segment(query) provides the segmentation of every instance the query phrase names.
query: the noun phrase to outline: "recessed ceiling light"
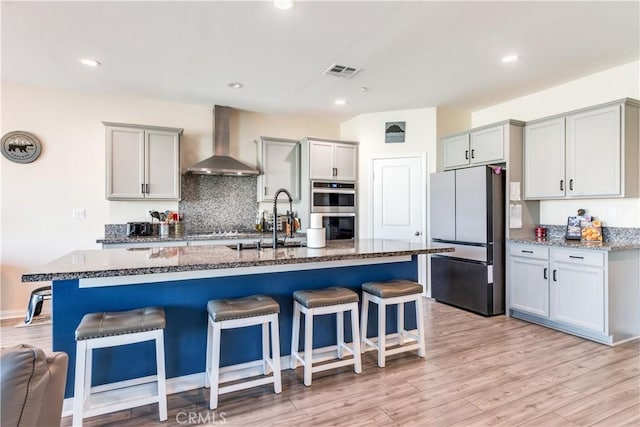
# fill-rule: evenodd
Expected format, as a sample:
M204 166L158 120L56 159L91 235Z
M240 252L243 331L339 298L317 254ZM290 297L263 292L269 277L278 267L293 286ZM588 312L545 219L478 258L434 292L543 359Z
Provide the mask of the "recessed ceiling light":
M80 58L79 61L80 62L84 65L92 67L96 67L102 64L98 61L94 59L90 58Z
M517 61L519 58L519 56L514 54L510 55L508 55L503 57L502 60L503 63L508 63Z
M232 82L227 84L230 88L237 89L241 88L243 87L242 83L236 82Z
M294 4L293 0L273 0L273 6L281 10L288 10L292 8L293 8Z
M346 104L346 100L344 99L337 99L334 101L335 105L344 105Z

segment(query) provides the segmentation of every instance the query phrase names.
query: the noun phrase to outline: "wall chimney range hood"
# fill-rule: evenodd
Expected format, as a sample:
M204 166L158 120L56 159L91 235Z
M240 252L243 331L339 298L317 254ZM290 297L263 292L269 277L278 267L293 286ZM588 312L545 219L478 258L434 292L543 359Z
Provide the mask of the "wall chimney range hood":
M231 157L229 147L230 142L229 129L231 107L215 105L213 110L214 118L213 137L214 155L192 166L188 167L187 171L194 174L224 175L229 176L254 176L260 173L255 167L249 164Z

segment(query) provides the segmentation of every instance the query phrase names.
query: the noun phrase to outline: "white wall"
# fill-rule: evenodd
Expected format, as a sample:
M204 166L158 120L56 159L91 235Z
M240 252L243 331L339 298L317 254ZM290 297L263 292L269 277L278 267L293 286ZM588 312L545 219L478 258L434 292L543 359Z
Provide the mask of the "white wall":
M640 99L640 62L636 61L519 98L471 113L472 128L510 118L526 121L540 118L627 97ZM626 199L592 199L549 201L540 201L540 223L545 224L565 225L569 215L574 215L579 208L585 208L589 213L602 219L607 226L630 227L640 227L640 199L636 198Z
M359 207L359 238L371 238L370 209L371 164L373 157L381 155L386 156L394 154L414 154L427 153L427 175L436 170L436 108L425 108L423 109L404 110L366 114L362 115L343 123L340 127L340 138L344 140L352 140L359 141L358 169ZM406 122L405 143L385 144L385 122L402 121ZM426 241L430 241L429 232Z
M95 241L104 235L104 224L146 219L146 210L177 209L177 202L110 202L105 199L105 135L102 121L131 123L184 128L181 149L181 169L212 155L212 106L184 104L150 99L48 89L2 83L1 135L13 130L24 130L35 134L42 141L43 151L38 160L30 164L15 164L1 156L0 259L0 317L24 314L30 291L43 283L32 285L21 283L20 277L28 269L44 264L73 250L99 248ZM238 112L236 119L237 136L232 136L232 152L252 164L256 164L256 148L253 140L261 135L299 138L311 134L330 138L339 136L338 125L327 120ZM86 208L87 220L71 220L71 211L75 208Z

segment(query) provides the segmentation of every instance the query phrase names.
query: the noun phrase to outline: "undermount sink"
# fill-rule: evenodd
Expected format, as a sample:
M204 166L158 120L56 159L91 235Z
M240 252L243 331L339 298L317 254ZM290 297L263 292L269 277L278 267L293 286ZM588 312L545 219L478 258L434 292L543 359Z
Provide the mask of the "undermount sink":
M252 243L239 243L235 245L227 245L228 248L235 250L256 250L258 247L258 242ZM302 241L289 241L285 242L278 242L278 248L302 247L306 247L306 242ZM264 241L261 245L261 249L272 249L272 246L270 242L266 243Z

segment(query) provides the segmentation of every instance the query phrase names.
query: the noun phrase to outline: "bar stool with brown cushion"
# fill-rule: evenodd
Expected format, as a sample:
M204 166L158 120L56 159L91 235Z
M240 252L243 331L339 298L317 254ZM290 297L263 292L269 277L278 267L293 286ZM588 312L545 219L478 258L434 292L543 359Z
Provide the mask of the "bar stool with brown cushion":
M206 358L205 387L210 387L210 409L216 409L218 405L218 395L270 383L274 383L274 393L280 393L282 389L281 380L280 353L278 317L280 310L279 304L272 297L261 295L254 295L242 298L210 300L207 305L208 317L207 351ZM268 375L273 371L273 375L220 387L220 362L221 330L262 324L262 375ZM269 344L271 344L271 358L269 358ZM271 342L269 342L269 324L271 333ZM238 380L235 376L232 380Z
M367 282L362 285L363 295L363 301L361 319L361 329L362 351L366 352L368 346L375 348L378 352L378 367L384 367L386 356L403 352L417 350L419 357L425 357L425 341L423 323L422 286L418 283L408 280L393 280L384 282ZM387 349L386 318L386 305L397 305L397 339L396 343L399 347L392 349ZM378 332L377 343L367 337L368 309L369 301L378 305ZM417 331L406 331L404 327L404 303L415 302ZM405 341L409 339L409 344Z
M158 402L160 422L167 420L167 408L164 342L165 313L163 307L147 307L127 311L92 313L85 314L75 332L76 344L75 384L74 389L73 426L81 426L84 418ZM112 347L147 341L155 341L157 375L137 380L128 380L127 384L143 384L149 382L157 382L157 391L155 395L132 398L125 401L117 401L110 404L92 405L91 399L92 393L91 381L92 371L92 350L99 348ZM100 385L100 391L113 390L122 388L115 384Z
M304 367L304 386L310 386L312 381L312 373L349 365L354 365L355 373L360 373L362 369L358 320L358 305L359 297L357 293L349 289L341 287L332 287L318 290L298 290L293 293L294 303L294 311L291 352L291 369L295 369L299 360ZM340 360L330 363L313 366L313 315L336 314L337 318L337 328L336 333L337 339L336 358L343 359L343 349L354 355L352 359ZM344 340L344 311L349 311L351 315L352 337L352 345L348 346ZM299 355L299 340L300 318L301 311L305 316L304 347L304 358Z

